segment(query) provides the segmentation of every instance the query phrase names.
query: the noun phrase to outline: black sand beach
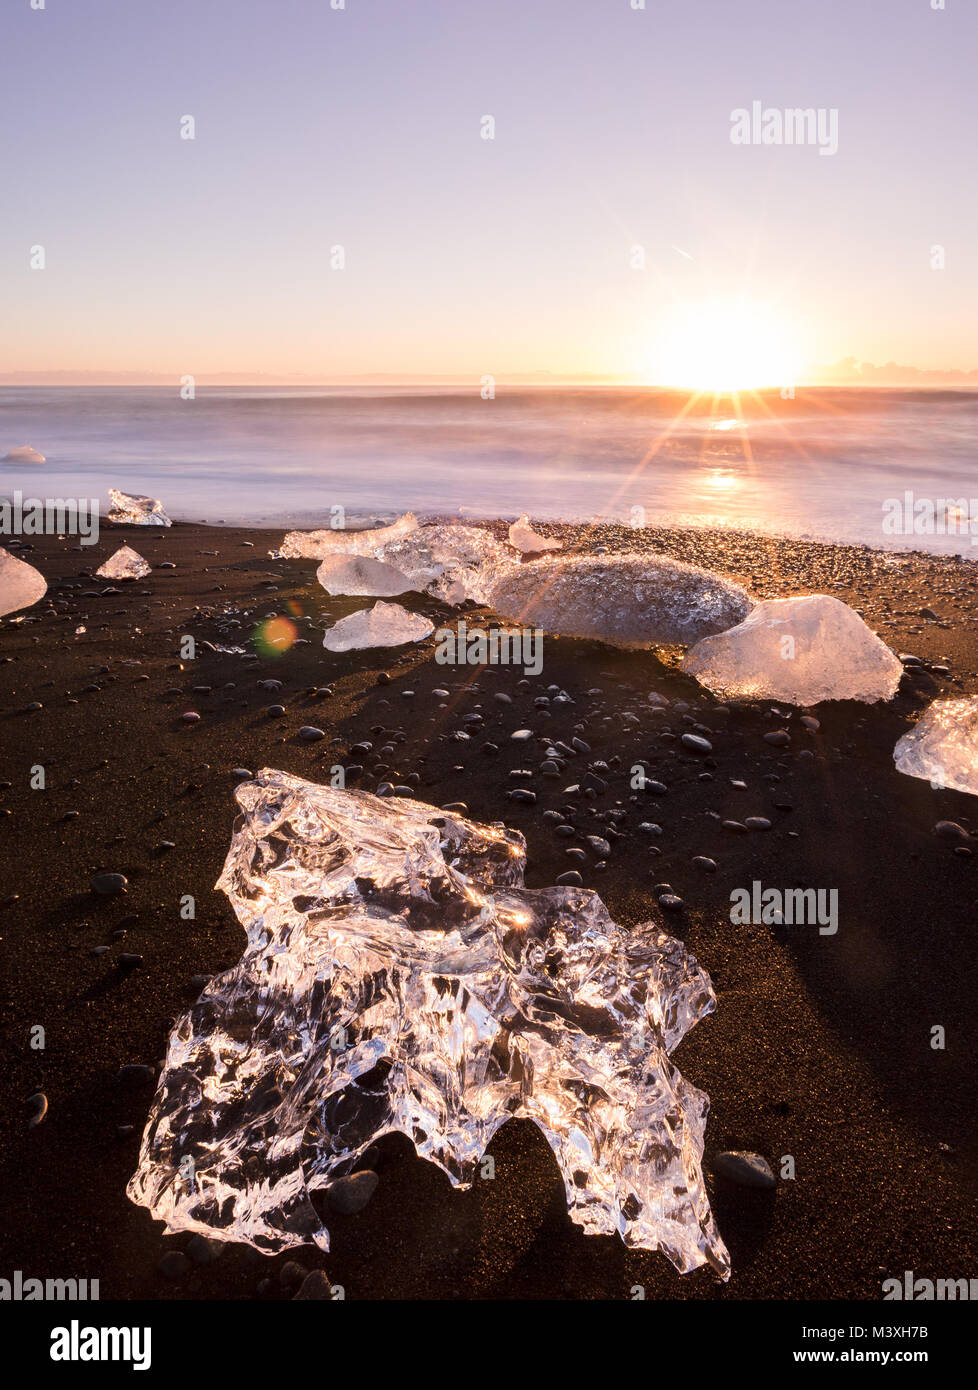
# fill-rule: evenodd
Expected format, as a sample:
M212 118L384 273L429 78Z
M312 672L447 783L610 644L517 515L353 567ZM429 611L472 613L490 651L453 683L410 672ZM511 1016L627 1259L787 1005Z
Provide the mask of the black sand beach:
M283 534L192 524L159 529L105 525L96 547L43 536L17 550L48 578L48 598L0 626L0 918L4 1071L0 1123L6 1199L0 1274L99 1280L101 1298L288 1298L295 1289L282 1267L324 1268L350 1299L627 1299L638 1284L650 1299L878 1299L887 1276L968 1277L978 1271L975 1084L978 801L895 772L892 746L930 699L978 692L978 594L972 562L706 531L540 528L576 546L659 551L730 575L761 598L824 591L850 603L895 651L922 658L891 704L819 706L817 733L769 703L723 705L677 670L679 652L624 652L601 644L548 638L539 677L505 666L472 673L434 663L434 639L395 652L326 653L321 630L364 602L328 598L315 580L315 561L269 559ZM613 840L606 871L582 870L623 925L661 916L712 975L719 1005L675 1053L684 1075L711 1098L705 1160L712 1204L734 1268L726 1286L707 1268L680 1277L659 1253L629 1252L614 1238L587 1238L568 1219L557 1167L543 1138L529 1123L509 1123L492 1142L497 1178L460 1194L399 1135L381 1141L372 1160L380 1187L360 1215L336 1218L328 1256L311 1247L269 1260L237 1246L170 1279L157 1268L164 1251L187 1247L125 1198L155 1083L119 1080L127 1063L159 1067L172 1021L198 994L192 978L224 970L239 959L243 932L215 884L230 842L237 768L274 767L322 781L333 763L363 763L360 787L405 781L434 806L463 800L475 821L504 820L528 839L528 887L549 885L572 865L542 812L569 806L565 783L534 777L535 806L507 800L513 768L538 768L544 753L508 741L522 727L544 739L582 737L610 768L605 793L573 799L572 822ZM839 929L732 925L729 893L758 879L769 885L839 890ZM778 1170L790 1154L797 1174L769 1194L733 1186L712 1174L710 1156L724 1149L758 1150ZM290 617L302 642L254 660L209 649L204 643L247 646L254 628L273 614ZM87 577L123 542L154 565L146 580L117 584ZM126 895L98 900L89 884L99 870L126 875ZM442 627L458 613L417 595L402 601ZM626 771L639 761L668 791L632 793ZM695 724L709 730L710 756L686 753L678 736ZM954 845L933 833L937 821L958 821L975 842ZM29 1129L26 1097L41 1089L50 1103L44 1123ZM662 916L652 888L668 882L685 907ZM771 829L734 835L720 821L767 817ZM534 707L550 685L567 690L574 705ZM474 710L485 720L466 742L448 738ZM347 755L363 739L396 747L392 755ZM180 661L181 634L196 638L196 659ZM773 748L762 736L785 727L791 743ZM325 731L315 744L296 738L306 723ZM660 717L649 714L653 690L671 703ZM180 918L184 894L197 900L195 920ZM637 832L643 820L663 826L654 841ZM931 1029L945 1029L946 1049L931 1049ZM35 1025L45 1028L44 1050L30 1047ZM695 856L715 859L715 874L693 866ZM36 766L45 768L45 790L30 787Z

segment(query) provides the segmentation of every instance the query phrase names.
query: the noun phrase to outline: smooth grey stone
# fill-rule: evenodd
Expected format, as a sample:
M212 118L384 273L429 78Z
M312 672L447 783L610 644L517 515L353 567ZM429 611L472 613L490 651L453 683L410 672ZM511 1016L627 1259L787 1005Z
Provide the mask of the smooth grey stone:
M163 1255L157 1263L157 1272L167 1278L176 1280L185 1275L190 1270L190 1262L185 1254L178 1250L170 1250Z
M113 896L125 892L129 881L121 874L108 872L95 875L91 881L91 886L94 892L100 896Z
M363 1170L337 1180L326 1189L326 1196L331 1208L345 1215L353 1215L362 1211L371 1199L379 1184L379 1176L373 1170Z
M761 1155L744 1151L726 1151L715 1156L712 1167L715 1173L741 1186L758 1189L770 1190L776 1187L776 1179L768 1161Z

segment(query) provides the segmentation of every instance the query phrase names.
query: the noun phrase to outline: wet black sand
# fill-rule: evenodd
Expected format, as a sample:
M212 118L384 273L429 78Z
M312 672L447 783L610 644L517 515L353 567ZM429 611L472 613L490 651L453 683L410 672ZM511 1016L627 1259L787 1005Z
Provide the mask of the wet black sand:
M433 662L434 640L394 653L324 652L321 628L363 603L328 598L315 582L315 562L270 560L282 534L182 525L163 531L105 526L98 546L38 537L24 554L49 580L49 595L18 624L0 621L0 987L3 1063L0 1276L98 1278L102 1298L286 1298L277 1273L289 1260L324 1268L349 1298L625 1298L640 1283L649 1298L879 1298L881 1280L911 1268L921 1278L978 1276L975 935L978 932L978 857L957 853L932 832L940 819L957 821L978 835L978 800L899 775L892 766L892 745L929 698L978 691L978 596L973 565L912 555L896 563L876 551L700 532L597 530L585 544L634 549L637 542L732 575L761 597L829 591L860 609L896 652L912 653L950 673L925 672L888 706L823 705L811 735L766 704L726 710L675 669L676 654L625 653L598 644L546 639L543 672L522 690L523 671L505 666L475 676ZM441 1172L394 1135L377 1146L380 1187L357 1217L337 1218L327 1257L311 1247L270 1260L228 1248L216 1261L168 1281L157 1269L159 1257L188 1236L166 1237L126 1196L153 1084L120 1083L118 1069L160 1062L171 1021L196 996L191 978L233 965L242 934L224 897L212 891L229 845L236 768L279 767L319 781L334 762L366 762L361 787L416 777L417 794L436 805L463 799L475 820L504 819L527 836L530 887L548 884L572 865L541 813L570 804L562 791L577 776L527 783L538 793L535 807L506 800L510 770L543 759L507 735L525 726L546 737L590 743L592 759L615 759L606 793L574 804L584 832L606 834L605 812L624 808L607 871L583 873L620 922L632 924L656 914L654 884L666 882L685 900L666 921L713 975L718 1011L692 1031L675 1055L684 1074L711 1097L706 1155L731 1147L792 1156L797 1170L773 1194L754 1194L707 1176L719 1227L730 1248L734 1275L726 1286L706 1268L683 1278L658 1254L628 1252L613 1238L585 1238L567 1217L556 1162L530 1124L508 1124L495 1138L496 1180L455 1193ZM839 933L729 923L729 892L759 878L766 886L838 888ZM204 648L202 641L250 646L251 629L270 613L288 613L310 640L255 662ZM90 583L83 569L95 569L121 542L175 566L132 584ZM396 752L377 778L371 759L344 755L375 726L395 731ZM99 870L123 873L130 887L122 898L97 900L88 885ZM683 751L663 730L710 729L713 755ZM669 787L633 801L626 774L635 761ZM26 1096L43 1089L51 1106L43 1124L28 1130ZM550 685L564 688L576 702L545 714L533 706ZM767 833L726 833L722 818L769 817ZM688 701L689 711L650 717L647 694ZM484 732L456 742L448 737L480 703ZM456 616L429 599L405 599L440 625ZM180 663L179 635L197 638L197 659ZM762 734L786 726L788 748L772 748ZM651 845L636 827L656 821L664 832ZM180 896L192 893L196 920L181 920ZM312 745L295 733L315 724L327 738ZM46 790L30 789L31 768L42 765ZM44 1051L31 1049L31 1027L46 1030ZM946 1050L930 1045L934 1025L946 1029ZM719 870L703 873L692 858L711 856Z

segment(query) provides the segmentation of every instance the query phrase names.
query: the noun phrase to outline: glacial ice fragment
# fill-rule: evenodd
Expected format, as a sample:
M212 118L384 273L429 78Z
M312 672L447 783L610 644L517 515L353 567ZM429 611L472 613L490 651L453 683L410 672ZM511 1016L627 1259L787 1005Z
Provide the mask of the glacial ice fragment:
M326 631L323 645L327 650L338 652L377 647L392 647L423 640L434 630L434 625L421 615L411 612L398 604L379 601L372 608L359 610L338 622Z
M898 740L894 749L894 760L897 770L908 775L932 781L936 785L978 796L978 696L938 701L930 704L913 728Z
M404 538L390 542L377 552L377 558L396 567L412 580L416 588L427 592L450 604L458 604L467 599L482 603L486 602L490 586L497 577L515 568L518 563L505 547L485 528L456 525L431 524L420 527Z
M508 533L509 543L524 554L534 553L562 549L562 541L542 536L533 530L527 513L523 513L519 520L511 525Z
M159 500L126 494L114 488L109 488L109 497L112 505L108 513L108 520L119 524L142 525L157 525L169 527L172 523Z
M402 594L413 589L414 585L406 576L392 566L366 556L334 554L325 557L319 566L316 578L329 595L360 596L390 596Z
M123 545L95 572L98 576L111 579L140 579L151 572L151 565L130 546Z
M46 462L45 456L29 445L24 445L13 448L6 453L3 461L20 463L39 464Z
M375 557L385 544L404 537L417 528L418 522L414 514L409 512L388 526L363 530L329 529L313 531L295 531L287 533L280 548L270 553L275 558L308 558L322 560L328 555L339 553Z
M754 601L742 588L721 576L667 557L632 554L549 558L528 562L504 574L491 585L487 600L503 618L540 627L559 636L596 639L620 647L645 648L663 644L687 644L738 623L749 611Z
M704 637L686 654L682 669L716 694L725 697L774 699L797 705L810 705L827 700L856 700L868 703L892 699L904 669L898 659L847 604L829 595L808 595L760 602L739 625L715 636Z
M385 1132L402 1132L459 1187L469 1186L492 1134L511 1116L534 1120L550 1144L562 1174L571 1218L590 1234L619 1234L627 1246L660 1250L684 1273L708 1261L725 1279L730 1262L711 1213L700 1167L709 1098L684 1080L668 1056L691 1026L716 1007L710 979L684 947L651 921L621 931L595 892L573 887L524 889L525 844L521 835L410 800L322 786L267 768L235 789L241 812L219 882L248 936L240 963L210 981L195 1005L176 1022L128 1195L172 1231L189 1230L273 1253L307 1242L329 1249L323 1194Z
M0 546L0 617L35 604L44 596L47 590L46 581L39 571L29 564L13 556L5 549Z
M453 605L468 598L483 602L492 578L517 564L514 556L485 528L437 524L420 525L410 512L390 526L362 531L333 530L288 533L280 549L271 553L278 558L313 558L324 560L329 556L360 556L375 560L397 570L407 581L405 588L429 593Z

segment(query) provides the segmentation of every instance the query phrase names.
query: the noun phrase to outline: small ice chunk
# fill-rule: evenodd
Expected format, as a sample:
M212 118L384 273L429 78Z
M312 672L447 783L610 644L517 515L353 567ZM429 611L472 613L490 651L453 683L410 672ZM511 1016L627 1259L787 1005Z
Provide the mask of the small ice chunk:
M559 636L596 639L620 647L646 648L661 644L689 644L708 634L720 632L745 618L754 601L742 588L719 575L662 555L626 554L538 559L514 568L492 583L487 600L503 618L540 627Z
M509 543L524 554L534 553L562 549L562 541L545 537L534 531L530 523L528 514L524 513L518 520L509 527Z
M856 700L869 703L893 698L903 672L902 664L850 606L828 595L809 595L759 602L742 623L716 636L705 637L686 654L682 669L716 694L731 697L773 699L797 705L810 705L829 700Z
M370 609L362 609L341 620L326 631L323 645L327 650L338 652L377 647L392 647L423 640L434 631L434 625L421 615L409 611L399 604L380 601Z
M118 580L142 578L151 572L151 565L130 546L122 545L96 572L97 576Z
M506 548L485 528L456 525L431 524L420 527L404 538L392 541L377 552L377 558L396 567L410 578L418 589L425 590L448 604L458 604L468 598L480 603L486 602L490 586L498 576L516 568L518 562Z
M114 488L109 488L109 496L112 506L108 513L108 520L118 524L143 525L147 526L156 525L169 527L172 523L159 500L126 494Z
M409 534L417 528L418 522L413 513L408 512L389 526L363 530L331 529L312 531L295 531L287 533L279 550L271 553L276 558L293 558L322 559L331 554L341 554L376 557L383 546Z
M413 589L414 585L406 576L392 566L366 556L342 554L333 554L325 557L317 570L317 580L329 595L360 596L389 596L401 594Z
M45 456L28 445L24 445L10 449L4 457L4 462L39 464L46 462Z
M458 1188L472 1184L495 1131L513 1118L534 1122L555 1155L571 1218L586 1234L620 1238L631 1249L661 1250L681 1273L708 1263L725 1280L730 1262L710 1209L701 1166L709 1099L683 1077L670 1056L688 1030L716 1007L710 978L684 946L651 920L621 929L596 893L576 887L525 888L525 842L519 834L411 799L322 786L272 768L236 786L239 815L218 887L226 893L246 936L239 963L211 980L174 1027L127 1195L168 1229L253 1246L268 1256L300 1245L331 1246L322 1197L385 1133L401 1133Z
M47 583L39 571L29 564L9 554L7 550L0 548L0 617L30 606L41 600L47 590Z
M936 785L978 796L978 696L935 701L926 710L913 728L896 742L893 755L897 770L907 775L928 780Z

